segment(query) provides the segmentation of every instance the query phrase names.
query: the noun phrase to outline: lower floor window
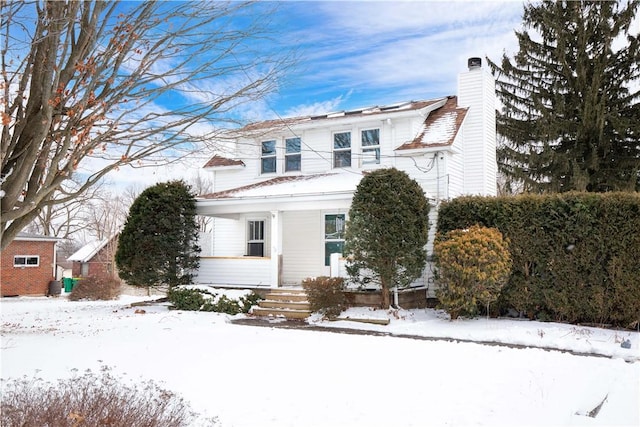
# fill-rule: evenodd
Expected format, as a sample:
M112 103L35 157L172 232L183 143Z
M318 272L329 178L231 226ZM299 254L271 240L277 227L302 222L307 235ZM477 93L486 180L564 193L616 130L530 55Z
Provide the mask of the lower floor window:
M264 257L264 220L248 220L247 241L247 255L249 256Z
M325 259L325 266L330 266L330 257L332 253L343 253L345 239L344 239L346 215L344 214L326 214L324 217L324 229L325 251L324 255Z
M39 256L35 255L18 255L14 257L14 267L39 267Z

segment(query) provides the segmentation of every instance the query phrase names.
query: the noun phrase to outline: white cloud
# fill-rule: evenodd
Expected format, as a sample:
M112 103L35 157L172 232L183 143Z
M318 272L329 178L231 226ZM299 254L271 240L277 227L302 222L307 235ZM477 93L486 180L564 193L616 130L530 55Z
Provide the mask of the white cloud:
M517 46L514 31L521 23L522 2L428 2L314 2L312 11L296 12L312 23L301 30L290 34L291 40L301 41L303 58L306 62L301 68L308 70L300 79L311 101L289 109L291 111L304 110L307 105L323 106L323 89L328 87L345 92L354 91L355 97L343 99L344 107L332 104L332 108L350 108L363 106L353 104L364 96L364 103L383 103L440 96L456 93L456 75L465 69L468 57L477 56L499 59L503 51L512 52Z
M349 97L350 93L349 93L344 96L339 96L333 99L328 100L305 105L299 105L291 109L287 110L286 116L292 117L296 117L311 116L330 112L335 111L344 99Z

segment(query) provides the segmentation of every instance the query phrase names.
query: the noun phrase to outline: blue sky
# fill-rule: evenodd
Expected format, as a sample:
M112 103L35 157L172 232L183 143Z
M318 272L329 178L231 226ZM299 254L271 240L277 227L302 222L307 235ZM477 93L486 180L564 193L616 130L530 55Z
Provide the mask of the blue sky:
M518 50L514 30L520 28L523 6L521 1L351 1L282 1L275 4L277 10L268 16L277 33L272 44L265 46L265 51L296 49L298 59L296 65L279 84L277 90L264 100L244 104L239 112L245 121L257 121L281 117L317 114L411 100L429 99L456 94L457 74L467 69L467 58L474 56L487 57L498 61L504 51L511 56ZM109 179L119 186L126 186L134 182L143 188L156 182L195 175L213 153L201 150L179 165L131 170L127 168L109 174ZM274 2L255 5L257 9L274 7Z
M273 18L278 29L283 32L280 42L284 48L293 46L299 49L299 63L273 96L263 106L253 105L253 119L268 118L274 109L281 116L326 112L417 99L426 99L455 94L457 73L466 69L466 59L472 56L489 57L498 61L503 51L513 55L517 47L514 29L521 27L522 2L510 1L495 2L483 1L422 1L406 2L390 1L324 2L299 1L279 3L277 13Z

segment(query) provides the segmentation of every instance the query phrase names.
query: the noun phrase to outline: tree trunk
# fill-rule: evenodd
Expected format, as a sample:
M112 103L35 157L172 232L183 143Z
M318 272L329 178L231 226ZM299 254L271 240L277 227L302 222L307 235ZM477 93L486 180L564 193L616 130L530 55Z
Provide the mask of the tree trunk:
M381 308L386 309L390 308L390 294L389 289L387 285L383 283L381 287Z

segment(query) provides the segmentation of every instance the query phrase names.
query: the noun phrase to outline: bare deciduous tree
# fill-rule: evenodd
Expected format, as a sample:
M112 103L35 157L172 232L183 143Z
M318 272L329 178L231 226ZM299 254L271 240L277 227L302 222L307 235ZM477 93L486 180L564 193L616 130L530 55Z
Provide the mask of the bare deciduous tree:
M27 231L48 236L53 236L65 239L73 239L81 232L87 228L87 224L84 219L87 208L90 203L104 191L102 183L98 183L83 193L72 199L67 198L68 191L62 190L56 191L52 197L53 200L62 199L66 201L56 204L48 204L43 206L36 217L26 228Z
M24 1L0 1L2 35L0 97L2 127L1 144L1 245L2 249L47 206L59 205L77 197L96 183L110 171L124 166L139 167L174 160L181 156L180 148L192 148L212 140L220 124L230 120L232 111L241 103L260 98L274 89L279 78L292 62L286 53L261 52L269 35L267 13L264 4L228 2L178 2ZM64 197L53 196L72 175L80 179L81 185Z
M192 191L195 195L201 195L213 192L214 187L213 182L208 176L203 176L199 170L197 175L187 182L190 186ZM196 215L195 219L198 226L199 231L203 233L207 232L211 232L212 222L212 217L200 215Z
M121 194L113 194L109 193L103 194L91 200L87 207L84 211L82 220L85 225L88 232L92 237L98 240L103 240L112 237L117 234L126 221L129 207L135 199L136 195L132 192L125 192Z

